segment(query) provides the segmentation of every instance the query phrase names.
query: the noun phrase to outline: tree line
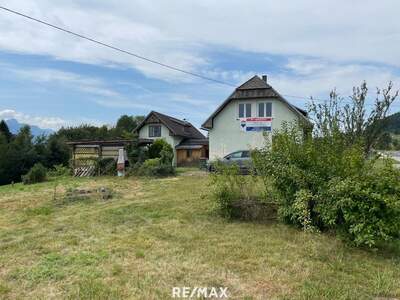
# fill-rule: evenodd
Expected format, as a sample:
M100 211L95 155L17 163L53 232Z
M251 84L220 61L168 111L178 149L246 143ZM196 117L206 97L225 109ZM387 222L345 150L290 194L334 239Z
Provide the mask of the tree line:
M12 134L4 120L0 121L0 185L8 184L14 182L20 182L23 175L27 173L36 163L40 163L47 168L51 169L58 165L68 166L71 158L71 151L66 142L76 140L96 140L119 139L130 139L134 142L137 138L133 131L145 117L141 116L133 116L123 115L118 120L114 127L102 126L82 125L74 127L65 127L48 136L33 137L29 126L27 125L21 128L17 134Z

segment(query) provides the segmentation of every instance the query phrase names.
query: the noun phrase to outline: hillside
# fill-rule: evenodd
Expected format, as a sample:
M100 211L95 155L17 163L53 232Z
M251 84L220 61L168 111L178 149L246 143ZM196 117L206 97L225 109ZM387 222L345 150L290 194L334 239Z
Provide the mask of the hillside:
M229 222L215 214L212 202L207 195L208 179L203 173L191 171L174 178L145 180L112 178L67 178L37 185L25 186L19 184L0 187L0 299L61 299L170 299L173 286L190 286L227 287L232 299L366 299L378 297L391 298L400 297L400 252L399 248L376 252L351 248L328 234L308 234L278 223L260 224ZM109 200L63 202L66 188L82 188L107 187L114 189L115 197Z
M384 125L385 131L394 134L400 134L400 112L399 112L385 118L384 121Z

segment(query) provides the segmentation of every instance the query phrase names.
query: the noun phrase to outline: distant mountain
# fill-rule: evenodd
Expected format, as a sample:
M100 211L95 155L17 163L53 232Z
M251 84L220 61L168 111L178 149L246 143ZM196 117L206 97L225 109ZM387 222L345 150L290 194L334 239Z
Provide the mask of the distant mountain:
M26 124L20 123L15 119L8 119L10 120L6 120L6 123L9 128L9 129L13 134L17 134L21 128L27 124ZM54 132L53 130L49 129L43 129L37 126L28 124L30 127L31 128L31 132L33 136L48 135Z

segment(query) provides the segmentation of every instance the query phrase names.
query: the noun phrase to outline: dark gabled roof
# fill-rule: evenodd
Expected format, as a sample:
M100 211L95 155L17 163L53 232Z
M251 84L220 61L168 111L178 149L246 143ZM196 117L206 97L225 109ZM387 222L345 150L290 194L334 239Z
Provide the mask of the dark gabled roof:
M237 90L258 89L260 89L271 88L271 86L266 83L268 82L266 82L256 75L255 76L251 78L247 81L238 87L237 86Z
M174 148L178 149L200 149L204 147L209 145L209 140L206 138L202 139L185 139L179 144Z
M143 121L134 131L137 132L145 125L151 116L153 116L156 118L164 125L169 129L172 135L177 136L188 138L199 139L205 139L204 135L190 123L186 121L177 119L173 117L157 112L151 111L146 117Z
M274 89L262 79L256 75L235 89L235 90L211 115L202 125L202 129L207 130L213 128L213 120L231 101L236 100L254 99L261 98L274 98L281 101L287 105L292 111L300 116L308 123L307 114L304 110L302 110L291 104L284 98Z
M207 145L209 144L209 140L206 138L202 138L204 139L185 139L178 145Z

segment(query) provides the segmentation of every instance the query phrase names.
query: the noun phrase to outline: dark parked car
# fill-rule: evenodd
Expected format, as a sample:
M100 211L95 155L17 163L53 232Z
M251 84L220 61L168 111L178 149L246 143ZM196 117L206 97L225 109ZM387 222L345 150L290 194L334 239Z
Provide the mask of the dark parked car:
M246 150L239 150L241 151L236 151L231 153L227 155L221 160L219 160L218 163L226 165L231 165L235 164L239 166L241 175L242 174L249 174L252 167L252 162L251 158L250 151ZM208 162L207 167L208 171L212 172L215 171L215 165L217 162Z

